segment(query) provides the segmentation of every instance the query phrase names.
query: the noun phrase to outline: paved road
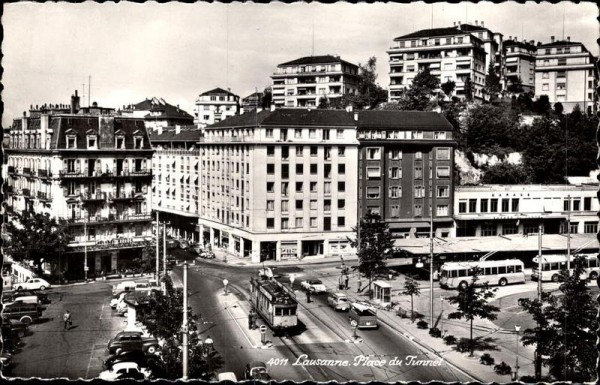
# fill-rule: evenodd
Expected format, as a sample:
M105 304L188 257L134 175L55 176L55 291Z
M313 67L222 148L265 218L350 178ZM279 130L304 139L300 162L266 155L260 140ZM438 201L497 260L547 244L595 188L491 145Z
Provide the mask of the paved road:
M44 313L42 321L30 326L30 335L22 339L24 345L14 357L15 366L11 376L28 378L32 377L49 378L87 379L96 377L102 370L102 361L105 357L106 342L124 327L124 318L113 315L109 305L112 281L101 281L84 285L70 286L53 289L49 295L52 302ZM63 330L62 316L67 309L72 313L73 325L69 331Z

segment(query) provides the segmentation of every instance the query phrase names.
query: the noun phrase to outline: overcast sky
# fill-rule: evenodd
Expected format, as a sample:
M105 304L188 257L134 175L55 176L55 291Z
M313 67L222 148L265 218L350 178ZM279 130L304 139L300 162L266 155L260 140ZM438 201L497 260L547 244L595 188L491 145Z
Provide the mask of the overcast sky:
M280 3L262 4L176 3L158 4L110 3L100 4L89 2L83 4L22 2L5 4L2 22L4 29L2 95L5 105L2 125L8 125L32 104L68 103L75 89L86 96L81 105L86 106L88 97L88 78L91 74L91 101L103 106L118 108L125 104L141 102L146 97L159 97L192 113L195 99L201 93L216 87L226 88L243 97L270 84L270 76L278 64L312 54L314 24L314 55L336 54L351 62L363 63L371 56L377 56L379 83L386 89L389 81L386 51L395 37L422 29L452 26L453 21L484 21L487 28L510 36L549 43L551 34L562 39L564 18L564 36L583 43L594 55L599 55L596 40L599 34L598 9L593 3L523 4L511 3L413 4L332 4Z

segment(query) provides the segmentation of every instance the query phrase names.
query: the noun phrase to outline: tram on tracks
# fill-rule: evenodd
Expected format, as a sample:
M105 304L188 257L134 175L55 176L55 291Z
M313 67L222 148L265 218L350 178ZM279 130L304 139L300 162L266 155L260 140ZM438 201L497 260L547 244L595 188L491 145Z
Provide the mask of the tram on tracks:
M275 280L260 280L251 278L251 302L257 312L274 331L287 331L294 328L298 325L297 309L298 305L295 295L292 290Z

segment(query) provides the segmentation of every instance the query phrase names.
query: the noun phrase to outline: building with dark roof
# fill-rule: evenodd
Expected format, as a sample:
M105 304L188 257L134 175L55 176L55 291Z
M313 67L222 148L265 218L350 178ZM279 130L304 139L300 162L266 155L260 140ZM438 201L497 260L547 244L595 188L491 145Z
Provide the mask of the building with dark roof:
M161 98L152 97L136 104L132 104L124 107L120 112L123 116L135 117L144 119L146 126L149 130L156 130L161 127L180 125L192 125L194 122L194 117L182 109L178 105L174 106L166 102Z
M278 65L276 70L271 77L273 81L272 92L273 98L272 103L277 107L317 107L321 99L336 99L345 94L353 94L357 93L358 77L358 66L342 59L338 56L327 55L304 57L287 62Z
M596 95L595 90L597 86L598 74L593 56L582 43L573 41L567 36L567 40L557 41L553 35L550 43L541 44L536 47L537 51L535 71L535 96L547 95L551 104L559 102L563 105L565 113L570 113L576 104L584 111L589 107L595 110Z
M152 208L158 215L159 220L168 222L167 233L174 238L185 239L194 242L198 241L197 230L199 207L199 173L200 151L198 143L202 135L201 130L195 126L177 126L162 128L150 134L150 141L153 147L152 168L154 170L152 192Z
M409 34L397 37L393 40L393 44L387 52L389 56L390 72L389 101L396 101L400 99L404 91L409 88L415 76L427 67L432 74L440 79L440 83L451 81L455 82L454 96L465 98L465 86L468 78L471 83L473 99L484 100L483 88L485 84L486 66L486 57L485 42L469 31L464 31L457 27L420 30Z
M363 216L369 211L378 214L387 222L393 237L400 238L428 237L432 220L435 237L445 237L453 236L453 198L454 148L456 144L453 134L453 127L442 114L431 112L403 111L360 111L357 115L357 126L359 146L358 215Z
M196 107L194 114L194 124L201 128L221 121L229 117L234 116L240 113L240 97L227 90L220 88L217 88L200 94L195 103Z
M143 119L80 113L46 113L39 111L33 116L25 116L15 119L10 131L9 147L5 149L7 156L7 206L10 211L47 212L52 216L67 221L74 238L69 250L61 265L61 272L72 278L83 277L87 265L90 277L96 273L113 271L130 266L135 258L142 258L144 246L151 237L151 198L150 191L152 174L151 165L152 150Z

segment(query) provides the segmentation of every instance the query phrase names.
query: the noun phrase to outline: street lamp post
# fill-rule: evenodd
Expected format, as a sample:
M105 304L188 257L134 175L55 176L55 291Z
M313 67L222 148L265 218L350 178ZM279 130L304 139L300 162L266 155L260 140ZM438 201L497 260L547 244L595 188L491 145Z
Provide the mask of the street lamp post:
M440 298L441 306L440 327L441 333L441 337L445 336L444 335L443 323L443 319L444 303L445 297L441 296Z
M571 204L571 200L570 193L567 198L568 202L567 213L567 273L569 277L570 275L570 260L571 256L570 245L570 218Z
M166 280L167 272L167 266L166 261L167 257L166 246L166 222L164 222L163 225L163 280ZM166 295L166 282L163 282L163 294Z
M516 337L516 355L515 374L515 381L518 381L519 360L519 332L521 328L521 326L517 325L515 325Z
M87 261L87 227L85 221L84 223L84 274L85 282L87 282L88 278L88 271L89 269Z
M433 213L430 209L430 305L431 319L430 328L433 328L434 322L434 305L433 282Z
M183 354L183 358L182 362L183 372L182 377L183 381L188 380L188 296L187 292L188 266L187 262L185 262L183 268L183 317L182 326Z
M158 283L159 277L159 273L160 267L159 263L160 247L160 241L159 243L160 235L159 213L157 210L156 215L156 273L155 271L156 276L155 277Z

